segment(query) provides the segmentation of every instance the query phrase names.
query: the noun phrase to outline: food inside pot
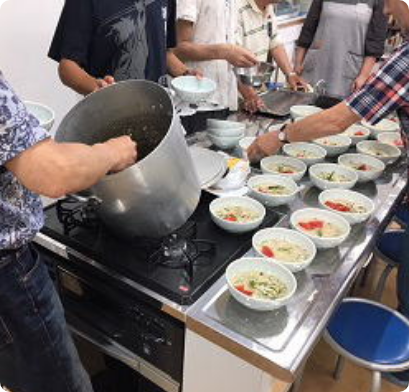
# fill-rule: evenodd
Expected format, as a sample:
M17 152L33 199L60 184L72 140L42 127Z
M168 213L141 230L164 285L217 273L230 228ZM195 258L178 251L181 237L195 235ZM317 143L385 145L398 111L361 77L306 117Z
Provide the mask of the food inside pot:
M311 235L323 238L334 238L339 237L344 234L343 230L337 225L333 223L325 221L321 219L312 219L307 221L302 221L298 223L298 227L303 231Z
M276 184L260 184L255 187L255 190L261 193L278 196L289 195L291 194L291 190L284 186Z
M256 220L260 218L260 214L256 211L250 208L239 206L227 206L220 209L215 213L220 218L227 221L241 223L248 223Z
M260 271L247 271L236 275L233 279L233 284L236 289L242 293L253 298L267 300L275 300L284 297L288 292L288 288L284 282L272 274Z
M334 200L329 200L325 202L325 205L332 209L340 212L351 213L365 213L368 211L366 207L361 204L353 202L352 202L345 200L338 199Z
M269 170L276 173L285 174L294 174L299 172L299 171L296 167L286 164L273 164L269 166L268 165L268 170Z
M299 245L293 242L281 239L271 239L260 242L259 248L263 254L267 257L273 258L280 261L293 263L302 262L308 259L310 255L306 249Z
M347 182L351 180L346 176L335 171L330 171L332 172L322 172L318 174L318 178L322 179L326 181L333 182Z

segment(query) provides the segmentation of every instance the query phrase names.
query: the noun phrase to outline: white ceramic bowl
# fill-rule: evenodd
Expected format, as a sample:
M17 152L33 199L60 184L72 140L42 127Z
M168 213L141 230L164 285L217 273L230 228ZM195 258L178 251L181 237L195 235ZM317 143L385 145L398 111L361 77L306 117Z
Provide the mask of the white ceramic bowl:
M213 200L210 204L209 209L212 219L216 225L229 232L234 233L244 233L255 229L263 222L266 212L265 207L256 200L246 197L221 197ZM225 220L219 217L217 213L221 208L228 207L232 207L235 206L239 206L253 210L259 215L256 219L250 222L234 222Z
M306 208L295 211L292 215L290 219L292 227L303 234L307 235L315 244L320 249L325 249L337 247L347 239L351 229L350 224L342 217L334 212L316 208ZM340 227L342 231L342 235L335 237L320 237L310 234L299 227L299 222L307 222L315 219L322 220L331 223Z
M308 252L309 256L306 260L299 261L287 262L272 258L270 259L287 267L290 271L295 272L301 271L310 265L314 259L317 252L315 244L305 235L297 231L284 228L267 228L259 231L252 237L252 245L256 252L262 257L267 257L263 253L261 244L265 241L274 239L279 240L284 240L300 246Z
M315 164L323 161L326 157L327 153L325 149L315 144L311 143L299 142L294 143L290 143L283 146L283 152L287 155L291 157L296 158L304 162L307 166ZM317 157L313 158L308 158L300 156L297 154L304 151L313 153Z
M247 185L249 189L249 196L270 207L288 204L294 201L299 190L298 185L291 178L287 178L279 175L270 175L265 174L252 177L248 180ZM261 185L266 185L264 184L273 185L280 185L285 187L291 192L287 195L274 195L260 192L256 188Z
M207 133L217 137L243 137L243 136L245 132L245 127L243 126L244 127L232 128L228 128L224 129L220 128L207 128Z
M340 134L341 135L337 135L329 136L325 137L314 140L314 144L315 143L324 148L327 152L327 157L331 157L339 155L347 151L352 144L352 140L348 136Z
M244 123L236 121L225 120L215 119L207 119L206 123L208 128L217 129L223 129L221 130L232 129L241 128L245 129L247 127Z
M395 162L401 155L401 150L397 147L387 144L376 141L362 141L357 144L357 150L359 153L368 155L377 158L386 164L391 164ZM377 151L387 154L387 156L382 156L378 155Z
M400 130L400 126L398 123L388 119L384 119L374 125L372 125L364 121L361 122L364 127L368 128L371 132L373 137L376 138L380 133L387 132L396 132Z
M297 282L293 274L285 267L279 264L265 258L241 258L231 263L226 270L226 278L229 290L232 296L243 305L251 309L258 311L270 311L279 308L288 304L295 293L297 288ZM259 271L265 273L271 274L278 278L287 286L288 292L284 297L274 300L268 300L253 298L250 296L244 294L235 288L233 283L236 276L242 273L252 271Z
M26 106L29 113L30 113L38 119L41 127L48 131L51 130L55 120L55 114L53 110L47 106L36 102L28 101L23 102Z
M183 101L196 104L209 98L213 94L217 87L216 83L212 80L204 77L202 78L198 78L195 76L182 76L175 78L171 81L171 85L177 94Z
M358 124L354 124L346 130L345 130L343 134L347 136L351 139L353 145L355 145L359 142L368 139L371 134L371 131L367 128L362 125Z
M261 168L264 174L272 174L290 178L295 181L299 181L304 175L307 169L306 164L302 161L298 159L290 157L284 156L270 156L262 159L260 163ZM293 173L282 173L275 171L273 167L277 165L287 165L292 167L297 170Z
M208 136L211 141L215 146L220 148L221 149L231 149L237 146L240 140L243 136L245 134L242 134L238 136L216 136L208 132Z
M314 114L321 112L324 110L316 106L308 105L295 105L290 108L290 114L293 119L297 119L307 117Z
M385 169L385 164L380 160L371 156L363 154L343 154L338 159L338 163L342 166L346 167L355 171L358 175L358 182L365 183L363 182L374 181L380 177ZM358 170L352 167L356 165L369 165L372 170Z
M328 210L336 213L345 218L351 225L363 222L367 220L373 213L375 209L375 205L372 200L365 196L360 193L348 190L336 189L322 191L319 197L319 201L320 205ZM354 213L342 212L334 209L325 204L326 202L331 201L335 201L338 200L343 200L361 205L367 210L363 213Z
M405 148L403 142L400 132L382 132L384 133L380 133L377 137L377 140L382 143L388 144L397 147L402 150Z
M330 163L322 163L311 166L309 170L309 175L311 180L314 185L323 190L330 189L349 189L355 186L358 180L358 174L353 170L341 165ZM333 172L336 174L345 176L349 180L341 182L337 182L329 181L319 177L320 173L324 172L326 173Z

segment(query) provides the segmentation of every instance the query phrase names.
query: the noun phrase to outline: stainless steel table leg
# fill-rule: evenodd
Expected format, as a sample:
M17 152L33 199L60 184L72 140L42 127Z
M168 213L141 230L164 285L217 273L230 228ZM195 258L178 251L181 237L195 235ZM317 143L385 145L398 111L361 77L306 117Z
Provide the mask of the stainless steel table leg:
M345 365L345 359L343 356L339 355L338 356L336 366L334 371L333 376L335 380L339 380L340 378Z
M305 368L306 362L301 366L301 367L297 375L295 382L293 383L289 392L299 392L301 387L303 376Z
M381 373L377 371L373 371L372 374L372 383L371 392L380 392L381 390Z

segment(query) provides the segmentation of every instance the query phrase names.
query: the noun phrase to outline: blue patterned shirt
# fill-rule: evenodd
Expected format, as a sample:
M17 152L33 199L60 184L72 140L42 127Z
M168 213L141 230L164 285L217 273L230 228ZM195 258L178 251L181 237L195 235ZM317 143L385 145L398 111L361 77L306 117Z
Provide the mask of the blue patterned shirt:
M0 71L0 249L12 249L17 248L31 241L43 224L43 210L41 200L39 196L26 189L12 173L6 169L5 164L19 154L45 139L49 137L48 133L40 127L37 119L28 112L25 106L12 89Z

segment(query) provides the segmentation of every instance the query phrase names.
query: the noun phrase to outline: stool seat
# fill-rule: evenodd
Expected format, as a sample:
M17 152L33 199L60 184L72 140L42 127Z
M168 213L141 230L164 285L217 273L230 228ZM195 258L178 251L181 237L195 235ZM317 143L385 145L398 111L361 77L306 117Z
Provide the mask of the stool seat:
M362 364L374 369L385 370L409 366L409 321L397 312L375 302L356 298L351 298L343 301L338 310L331 320L327 330L328 336L339 349L348 357L353 360L355 359Z
M403 248L403 243L405 239L405 232L401 230L396 230L383 233L377 243L376 248L376 252L380 252L381 258L386 262L391 262L397 264L404 259Z
M409 204L405 203L400 205L399 206L395 212L395 217L401 222L405 225L408 226L409 224L409 210L408 205Z

